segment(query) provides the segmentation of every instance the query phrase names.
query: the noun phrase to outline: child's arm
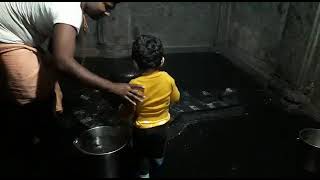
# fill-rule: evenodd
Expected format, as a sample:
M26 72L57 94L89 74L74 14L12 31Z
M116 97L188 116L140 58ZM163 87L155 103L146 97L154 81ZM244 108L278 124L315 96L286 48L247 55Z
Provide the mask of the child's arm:
M176 80L172 79L172 92L170 98L171 103L177 103L180 99L180 93L175 83L175 81Z
M121 104L119 108L119 116L121 121L132 121L133 118L135 113L135 106L132 104L128 102L125 102Z

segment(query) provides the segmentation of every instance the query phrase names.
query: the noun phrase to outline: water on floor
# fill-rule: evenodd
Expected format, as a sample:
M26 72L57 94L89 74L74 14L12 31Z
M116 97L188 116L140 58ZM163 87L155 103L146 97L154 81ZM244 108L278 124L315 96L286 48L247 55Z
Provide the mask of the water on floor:
M298 131L305 127L320 127L319 124L304 116L291 115L275 107L273 99L247 74L236 68L226 59L216 54L210 53L194 53L190 54L176 54L168 55L164 69L175 78L181 93L181 102L170 109L174 119L170 125L170 139L164 163L155 173L150 175L154 177L235 177L293 177L309 175L302 171L298 163L297 140ZM52 137L60 144L46 152L40 150L34 152L39 159L33 168L36 176L66 176L83 177L82 172L77 165L81 162L72 144L73 139L78 136L81 131L102 124L113 125L113 116L117 106L121 100L111 96L96 91L83 88L72 80L66 79L61 83L64 93L65 111L64 120L65 128L59 132L59 137ZM128 60L110 60L94 58L85 60L84 65L100 75L114 80L121 79L118 74L132 72L132 63ZM49 154L51 158L50 165L46 166L48 161L41 160ZM129 165L132 160L130 154L126 159ZM125 175L130 176L129 172Z

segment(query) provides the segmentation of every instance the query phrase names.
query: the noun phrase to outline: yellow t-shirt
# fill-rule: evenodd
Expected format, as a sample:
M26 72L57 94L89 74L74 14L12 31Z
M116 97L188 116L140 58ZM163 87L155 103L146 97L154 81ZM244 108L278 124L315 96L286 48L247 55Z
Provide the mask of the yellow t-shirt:
M167 72L161 71L156 71L149 74L138 77L130 81L130 84L135 84L144 86L144 95L147 97L141 103L137 103L135 114L136 120L134 125L138 128L150 128L162 125L166 123L170 120L169 107L171 102L178 102L180 98L180 93L175 83L175 81Z

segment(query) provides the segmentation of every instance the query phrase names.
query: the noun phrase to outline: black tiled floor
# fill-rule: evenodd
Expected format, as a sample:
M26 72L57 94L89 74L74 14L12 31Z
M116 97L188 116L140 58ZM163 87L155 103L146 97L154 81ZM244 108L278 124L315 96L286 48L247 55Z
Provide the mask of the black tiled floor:
M319 124L304 116L290 115L276 108L268 95L263 92L261 87L251 80L250 76L236 68L221 56L210 53L199 53L195 54L173 54L167 56L165 70L175 77L178 86L182 89L192 92L212 91L223 90L229 87L237 90L237 95L241 109L237 111L233 110L219 116L204 116L207 118L200 118L187 126L170 140L164 164L153 177L185 177L189 178L194 177L296 177L304 174L298 164L297 143L296 137L299 130L305 127L320 127ZM74 117L69 114L82 103L79 97L83 88L72 80L64 79L62 85L64 93L66 114L65 121L71 125L51 136L60 143L46 151L42 151L40 147L34 151L38 158L34 158L36 176L63 176L82 177L83 170L76 169L80 163L78 153L72 146L72 140L81 132L82 128L74 128L78 125ZM119 60L87 59L84 64L91 70L103 76L116 80L123 79L116 72L126 73L133 72L132 65L127 59ZM193 114L188 114L182 119L176 119L173 125L189 123L187 118L193 118ZM50 157L52 161L46 160L46 157Z

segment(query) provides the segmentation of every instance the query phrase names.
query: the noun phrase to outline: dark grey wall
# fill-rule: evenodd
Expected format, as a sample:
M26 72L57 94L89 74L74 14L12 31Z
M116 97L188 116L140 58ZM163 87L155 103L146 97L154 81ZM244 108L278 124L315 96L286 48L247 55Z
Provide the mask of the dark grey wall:
M299 84L299 77L301 77L300 71L305 61L305 57L308 45L310 41L310 37L314 22L318 3L316 2L304 3L306 2L291 2L289 8L286 24L283 35L278 54L278 71L283 77L297 87Z
M282 35L286 21L287 14L289 3L275 2L236 2L234 3L223 3L223 15L220 22L226 23L220 27L219 36L225 37L214 47L219 50L236 64L246 69L251 72L255 72L264 77L266 77L275 70L273 69L277 64L277 60L273 53L279 48Z
M216 50L221 52L226 56L235 64L255 75L261 82L266 84L275 77L280 77L279 83L285 84L290 91L307 97L311 103L306 104L305 111L307 111L320 120L320 64L318 58L320 54L319 42L320 26L320 10L318 2L250 2L246 3L235 2L233 3L221 3L220 22L225 22L219 24L218 36L222 37L215 46Z
M213 42L217 35L218 11L219 3L212 2L126 2L118 4L111 17L106 17L96 22L89 19L90 32L85 35L80 35L81 42L78 43L77 55L82 57L87 56L114 57L121 57L130 55L130 47L133 40L138 34L152 34L161 38L168 53L175 52L211 51Z

